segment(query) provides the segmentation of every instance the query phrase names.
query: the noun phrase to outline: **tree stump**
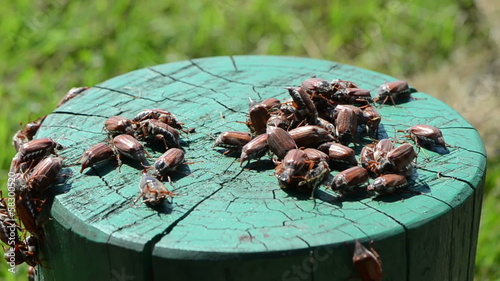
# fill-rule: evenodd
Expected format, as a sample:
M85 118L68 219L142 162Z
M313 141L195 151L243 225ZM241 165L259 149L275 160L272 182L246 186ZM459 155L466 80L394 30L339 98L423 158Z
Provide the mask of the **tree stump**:
M116 115L131 118L145 108L162 108L172 112L188 127L196 128L194 133L182 135L182 145L189 163L180 170L188 175L173 175L173 192L178 193L167 210L159 211L139 202L134 205L142 170L126 161L119 172L113 162L79 173L79 167L68 167L72 172L59 187L66 191L57 195L45 215L45 236L41 246L42 266L37 266L38 280L337 280L360 280L352 262L355 239L367 245L370 240L382 259L384 280L472 280L473 276L486 158L482 142L476 130L456 112L439 100L420 92L412 94L416 99L394 106L389 102L376 108L382 116L379 138L393 137L397 131L418 124L429 124L441 129L447 143L452 146L446 155L427 150L419 153L416 175L409 188L412 192L373 198L347 198L339 201L331 191L320 188L320 196L314 200L291 195L281 190L274 175L274 164L266 157L252 162L251 169L241 169L236 157L228 157L212 147L215 139L222 131L247 131L248 98L259 101L274 96L283 101L290 97L284 87L297 86L312 75L329 80L338 78L355 82L361 88L371 90L373 96L380 84L398 79L368 70L324 60L276 56L236 56L197 59L172 63L141 69L116 77L90 88L58 108L46 118L35 138L52 137L66 148L60 152L67 165L76 164L84 151L108 137L102 126L107 118ZM149 153L157 157L162 153L145 146ZM358 152L361 147L351 144Z

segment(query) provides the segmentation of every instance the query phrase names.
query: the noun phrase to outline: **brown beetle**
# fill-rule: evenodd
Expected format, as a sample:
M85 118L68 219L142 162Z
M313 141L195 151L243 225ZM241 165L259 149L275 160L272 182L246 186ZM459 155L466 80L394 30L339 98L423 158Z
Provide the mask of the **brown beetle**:
M153 165L154 169L152 175L158 177L162 180L166 176L171 183L171 180L167 173L177 170L178 166L184 163L184 151L178 148L172 148L168 150L157 159Z
M370 251L366 248L356 239L354 252L353 257L353 263L362 281L378 281L382 280L383 271L382 268L382 262L378 253L370 245Z
M81 164L81 168L80 173L81 173L87 168L91 166L97 165L103 162L115 157L114 150L106 144L102 143L98 143L83 153L80 159Z
M36 120L27 124L24 128L16 132L16 133L13 138L13 144L17 152L18 150L19 152L20 147L24 144L32 140L38 130L41 126L46 116L42 116L44 117L39 118Z
M288 130L290 126L290 123L288 119L282 114L274 114L268 119L267 123L267 127L277 127L281 128L285 130Z
M298 147L316 147L320 144L325 142L334 141L334 137L326 130L318 126L306 125L308 126L302 126L289 131L290 134Z
M342 194L349 192L353 192L356 188L368 182L369 176L367 170L359 166L355 166L338 173L334 178L331 186L332 190L336 191Z
M447 147L443 137L441 130L433 126L423 124L419 124L409 128L406 132L410 134L410 136L416 144L417 146L422 147L426 147L428 148L436 145L438 146Z
M251 134L243 132L238 132L228 131L220 134L216 140L214 144L214 147L221 147L226 148L232 151L241 151L242 147L252 140Z
M329 167L326 161L322 160L314 163L313 167L308 169L306 175L304 176L304 180L300 181L297 185L297 190L303 192L311 192L311 198L313 197L315 189L320 185L328 178L330 171Z
M26 238L22 243L20 247L21 252L24 257L24 260L28 265L33 266L40 264L40 261L38 257L39 239L35 236L31 235Z
M351 81L338 79L335 79L330 82L330 83L332 91L336 92L349 88L358 88L358 87L355 83Z
M348 108L344 108L339 111L335 124L336 130L336 134L339 139L340 143L346 145L350 143L355 137L358 123L357 122L357 116L356 112Z
M372 135L373 137L377 137L378 135L379 126L381 121L381 116L378 112L374 107L370 105L366 105L366 106L361 107L362 111L362 115L363 117L359 124L366 124L366 127L368 134Z
M58 107L59 107L79 94L80 94L89 88L90 87L73 87L75 88L71 88L66 94L59 102L57 106Z
M34 198L33 199L28 189L23 189L16 194L16 204L15 204L17 215L25 229L29 231L32 235L41 235L42 231L39 224L38 219L39 209Z
M341 144L337 143L331 143L331 144L328 149L328 153L330 161L333 165L340 164L342 165L355 166L358 164L356 159L354 150L351 148Z
M298 113L299 113L303 120L305 120L307 124L312 125L317 124L318 113L316 107L311 99L310 95L303 89L299 87L289 87L285 89L287 89L295 104L297 108Z
M166 198L175 196L176 194L171 192L165 187L163 183L158 180L153 176L149 174L144 172L142 175L139 185L139 189L140 193L139 197L134 201L134 205L142 196L143 198L143 202L153 205L157 205L163 202Z
M15 219L11 216L8 213L6 209L4 213L0 213L0 241L1 241L7 245L12 246L19 243L18 229L20 228L16 223Z
M299 182L304 179L307 173L308 169L307 165L309 161L307 155L304 151L297 149L291 149L286 155L281 162L275 169L275 175L281 188L296 188Z
M31 193L31 194L38 195L43 194L56 180L63 166L63 159L59 157L54 157L50 156L45 158L36 165L33 169L29 177L26 181L26 183Z
M28 269L28 273L27 271L28 277L28 281L35 281L36 273L36 267L34 266L29 266Z
M247 124L251 131L257 135L259 135L265 132L266 130L268 120L270 117L268 110L264 105L260 104L256 104L250 109L249 114L249 120Z
M105 122L105 129L109 134L111 136L115 136L121 134L135 135L134 134L134 129L131 120L121 116L115 116L108 118Z
M338 93L334 96L336 97L336 101L341 104L365 104L372 103L373 101L371 97L370 91L358 88L346 88L336 92Z
M386 158L387 154L394 149L394 142L389 139L382 139L377 142L374 149L373 153L373 157L375 161L379 161L384 158Z
M386 174L378 177L374 180L372 184L367 187L367 190L374 191L378 194L388 194L393 193L397 190L401 189L408 186L408 181L404 175L394 174Z
M320 161L324 161L328 162L329 160L329 155L324 152L318 149L310 148L306 148L302 150L306 153L306 154L309 160L313 161L315 163L319 163Z
M389 173L393 173L405 175L409 175L412 171L411 163L417 155L412 145L408 143L405 143L387 153L387 156L380 161L379 173L384 174Z
M14 158L12 163L11 170L15 170L15 172L21 171L22 165L24 163L29 163L28 167L34 165L39 161L45 157L51 154L57 155L56 151L62 149L62 146L51 138L43 138L39 139L36 139L22 145L19 149L19 151Z
M276 108L280 107L281 103L277 98L267 98L260 102L261 106L262 105L269 111L271 111Z
M259 158L265 155L269 148L268 141L267 142L268 136L267 132L264 134L259 135L243 146L241 153L240 160L240 166L242 166L243 162L247 161L247 160Z
M112 143L113 147L115 150L117 155L118 161L119 166L121 166L121 155L136 160L144 167L148 166L148 163L144 155L151 157L144 148L142 144L139 142L132 136L126 134L122 134L117 136L113 138Z
M182 125L184 125L183 123L179 121L175 115L168 111L163 109L155 108L157 109L145 109L135 116L132 120L133 122L137 123L141 123L141 122L146 120L151 119L157 120L166 124L176 129L182 130Z
M288 132L278 127L268 127L266 131L268 136L267 141L269 146L269 150L276 155L279 159L283 159L290 150L298 148L295 142L291 136Z
M315 92L320 93L327 93L331 90L331 86L329 81L322 79L314 77L302 81L301 88L311 93L311 94Z
M417 91L414 89L409 87L407 81L394 81L388 82L383 84L379 87L377 95L374 101L379 102L383 99L382 104L386 103L389 98L395 106L395 99L409 98L412 92L413 93Z
M138 135L139 139L143 139L151 143L154 141L159 141L163 143L166 149L173 147L180 147L180 139L179 132L174 128L158 120L154 119L148 119L140 122L140 127L143 133Z
M375 162L374 157L374 148L375 144L373 143L372 143L364 146L361 151L359 157L361 166L369 171L372 171L369 169L370 165Z

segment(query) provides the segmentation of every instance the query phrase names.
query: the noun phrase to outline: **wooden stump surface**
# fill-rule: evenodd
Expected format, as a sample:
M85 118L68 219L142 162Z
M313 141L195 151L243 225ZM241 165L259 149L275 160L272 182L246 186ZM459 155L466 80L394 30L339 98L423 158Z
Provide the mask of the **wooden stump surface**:
M379 138L402 136L397 130L421 123L436 126L442 130L446 142L452 146L445 155L426 150L429 160L419 152L418 167L409 189L423 195L406 193L380 198L348 198L338 201L335 194L321 186L316 200L288 194L280 189L274 176L274 164L266 156L243 171L236 158L222 155L220 150L212 147L216 137L223 131L249 131L244 123L248 110L248 98L259 100L274 96L284 101L290 97L284 87L297 85L313 75L329 80L338 78L355 82L359 87L370 90L374 96L379 85L398 79L352 66L316 59L274 56L236 56L195 59L144 68L111 79L92 87L60 107L47 117L35 138L52 137L66 148L59 152L67 164L75 164L86 149L106 139L103 124L106 119L115 115L131 118L145 108L161 108L171 111L188 127L195 127L196 133L181 135L188 162L195 162L180 169L189 175L173 174L174 188L166 185L171 191L178 193L171 206L159 211L140 203L134 205L142 170L126 160L120 171L111 163L79 173L79 166L66 168L72 173L57 188L66 192L56 196L44 224L46 236L41 249L44 267L38 267L40 280L358 280L352 265L353 244L357 238L366 245L371 241L383 260L384 280L472 280L486 159L484 148L476 130L456 112L439 100L420 92L411 95L416 98L395 106L388 104L376 108L383 117ZM162 153L145 147L156 158ZM361 147L350 144L358 153Z

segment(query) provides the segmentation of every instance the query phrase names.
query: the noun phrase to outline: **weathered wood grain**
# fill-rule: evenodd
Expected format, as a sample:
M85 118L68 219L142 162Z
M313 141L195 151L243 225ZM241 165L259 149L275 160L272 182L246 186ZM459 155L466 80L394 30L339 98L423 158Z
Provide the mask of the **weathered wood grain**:
M142 204L133 205L141 172L136 166L123 165L120 172L111 164L79 174L76 167L67 168L73 172L61 187L68 192L56 196L45 224L46 238L42 250L45 266L40 268L40 280L344 280L356 277L352 264L353 242L357 239L366 242L372 240L383 261L384 280L472 280L486 156L482 143L475 129L457 113L441 102L419 91L412 96L420 99L402 103L397 107L386 105L377 107L383 118L379 137L403 136L397 130L421 123L432 125L441 129L450 148L447 155L426 150L429 160L420 152L418 159L419 168L410 189L424 194L400 194L376 200L365 198L337 201L332 193L321 188L318 199L312 200L291 196L280 189L273 175L274 165L265 157L250 170L242 170L235 158L225 156L212 146L215 139L222 131L247 131L245 124L249 97L256 100L272 97L287 99L288 94L284 87L297 85L313 75L330 80L337 78L354 81L359 87L371 90L373 96L380 84L397 79L367 70L327 61L303 58L270 56L237 56L197 59L160 65L131 72L114 78L95 86L68 102L48 116L36 137L52 136L67 148L60 152L68 164L74 164L87 148L107 138L102 128L105 120L115 114L130 118L145 108L164 108L174 113L188 127L196 127L196 133L181 136L187 160L194 163L183 168L189 175L174 175L174 192L179 193L170 209L160 213ZM162 153L147 148L156 158Z

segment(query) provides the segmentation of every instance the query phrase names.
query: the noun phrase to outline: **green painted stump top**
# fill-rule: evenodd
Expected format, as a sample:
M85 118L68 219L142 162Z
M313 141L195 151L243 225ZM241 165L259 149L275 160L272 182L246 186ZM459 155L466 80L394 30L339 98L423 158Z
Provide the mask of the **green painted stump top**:
M388 104L377 108L383 118L380 137L393 137L397 130L421 123L436 126L442 130L447 143L453 146L446 155L426 150L429 160L419 153L417 174L409 189L423 194L399 194L375 200L371 198L335 199L335 195L322 187L316 200L291 196L280 189L274 176L274 165L265 157L250 170L242 170L234 157L227 157L212 147L216 137L223 131L248 131L245 124L249 97L258 101L272 96L284 100L290 98L284 87L299 85L304 80L314 75L321 78L351 80L374 95L379 85L398 79L352 66L316 59L274 56L234 56L197 59L166 64L142 69L119 76L92 87L57 109L47 117L36 138L51 136L67 147L60 152L68 164L76 163L84 151L93 145L106 140L103 124L108 117L119 115L130 118L145 108L163 108L172 112L188 127L196 127L196 132L182 137L187 160L194 163L181 168L190 175L173 175L175 188L168 188L178 194L169 208L160 212L142 204L132 204L137 195L141 170L127 162L118 171L112 163L80 174L79 167L69 167L72 172L63 185L67 192L56 196L44 225L46 236L41 250L46 267L39 267L40 280L351 280L357 279L352 263L353 243L357 239L365 243L372 240L383 261L384 280L472 280L485 166L485 151L476 130L456 112L435 98L419 92L413 94L417 99L402 103L397 107ZM162 153L145 147L155 158Z

